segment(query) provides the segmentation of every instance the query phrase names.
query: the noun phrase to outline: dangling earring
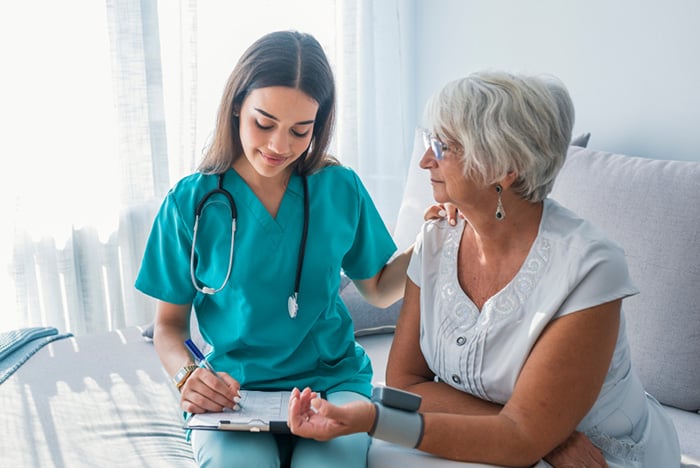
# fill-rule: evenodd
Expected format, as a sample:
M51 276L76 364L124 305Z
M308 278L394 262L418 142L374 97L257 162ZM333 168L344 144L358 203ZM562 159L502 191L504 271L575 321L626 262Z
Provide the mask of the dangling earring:
M502 200L502 192L503 190L501 185L497 183L496 187L496 191L498 195L497 206L497 208L495 214L495 218L500 221L504 219L505 217L505 211L503 207Z

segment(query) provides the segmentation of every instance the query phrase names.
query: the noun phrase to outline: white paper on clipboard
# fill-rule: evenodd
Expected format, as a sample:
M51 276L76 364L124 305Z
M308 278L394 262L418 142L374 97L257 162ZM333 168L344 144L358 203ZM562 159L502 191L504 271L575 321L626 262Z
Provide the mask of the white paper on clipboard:
M185 422L184 429L223 430L258 432L290 433L287 425L289 400L291 391L268 391L240 390L241 400L239 404L241 409L235 411L231 410L215 413L192 414Z

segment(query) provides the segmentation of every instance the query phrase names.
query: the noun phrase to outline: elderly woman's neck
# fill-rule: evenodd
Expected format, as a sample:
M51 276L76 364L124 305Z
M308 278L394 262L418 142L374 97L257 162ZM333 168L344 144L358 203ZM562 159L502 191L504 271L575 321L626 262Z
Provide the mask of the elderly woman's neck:
M543 202L532 203L521 199L512 198L505 206L505 215L502 220L496 219L495 213L480 212L467 217L467 225L464 231L472 231L464 234L471 236L475 247L485 255L489 256L495 254L501 256L516 251L529 250L538 234L543 211Z

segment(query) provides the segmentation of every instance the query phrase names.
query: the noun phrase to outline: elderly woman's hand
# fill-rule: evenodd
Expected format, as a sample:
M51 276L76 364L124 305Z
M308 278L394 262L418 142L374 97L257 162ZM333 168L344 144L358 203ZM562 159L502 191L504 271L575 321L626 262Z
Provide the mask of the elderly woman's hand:
M425 210L424 215L424 220L426 221L434 219L447 218L449 224L453 226L456 225L456 221L459 214L457 207L448 202L444 204L438 204L432 205Z
M566 441L561 444L546 456L545 460L554 467L559 468L575 467L598 468L608 468L607 463L601 451L582 433L575 431Z
M356 401L340 406L334 405L327 401L320 398L318 394L307 387L302 391L296 388L292 391L289 404L288 426L293 434L303 437L324 441L340 436L360 432L368 432L371 428L376 415L374 405L366 401Z

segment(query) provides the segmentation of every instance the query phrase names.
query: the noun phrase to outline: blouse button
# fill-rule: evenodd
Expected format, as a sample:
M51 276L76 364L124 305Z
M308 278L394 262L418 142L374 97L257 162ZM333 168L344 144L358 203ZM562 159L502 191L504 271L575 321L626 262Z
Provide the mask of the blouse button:
M466 338L463 336L459 336L456 341L457 345L462 346L466 343Z
M453 382L456 384L461 384L461 379L458 375L454 374L453 373L452 378Z

